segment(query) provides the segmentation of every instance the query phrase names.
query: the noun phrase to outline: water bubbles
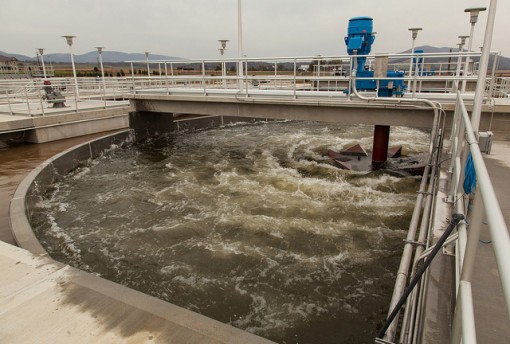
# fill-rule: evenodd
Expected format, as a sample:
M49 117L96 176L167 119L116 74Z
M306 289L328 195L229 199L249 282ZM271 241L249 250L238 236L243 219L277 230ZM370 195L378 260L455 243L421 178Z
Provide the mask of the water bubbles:
M306 342L320 337L323 344L341 336L349 336L363 342L374 339L370 332L385 315L403 239L420 179L413 177L401 179L382 174L369 174L338 170L325 155L328 149L340 150L355 142L370 146L373 128L362 126L341 127L322 123L275 122L254 124L246 123L192 133L178 134L126 149L113 148L101 158L74 172L39 202L33 225L39 238L56 258L176 304L280 342ZM427 135L414 129L392 129L392 138L404 142L409 151L422 151L427 149L421 142Z

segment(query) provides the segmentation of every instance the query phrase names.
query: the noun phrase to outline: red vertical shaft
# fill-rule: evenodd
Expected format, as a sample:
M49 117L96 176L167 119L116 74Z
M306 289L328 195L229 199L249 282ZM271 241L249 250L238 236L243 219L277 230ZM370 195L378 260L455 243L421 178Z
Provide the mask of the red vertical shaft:
M372 157L372 164L373 168L378 168L382 166L387 160L387 155L389 143L390 126L380 125L375 125L374 130L373 142Z

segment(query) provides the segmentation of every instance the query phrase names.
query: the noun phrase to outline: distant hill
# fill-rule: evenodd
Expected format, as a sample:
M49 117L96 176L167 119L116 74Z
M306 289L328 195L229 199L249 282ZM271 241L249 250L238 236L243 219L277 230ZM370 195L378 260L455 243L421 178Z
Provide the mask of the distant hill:
M434 47L426 45L422 46L420 46L415 48L416 49L420 49L424 51L426 53L449 53L451 48L453 53L454 52L458 51L458 48L440 47ZM510 58L501 56L499 59L498 68L498 70L510 70ZM493 61L492 57L489 62L489 68L492 68L492 59ZM408 49L408 50L401 52L404 53L410 53L412 49ZM474 61L477 62L480 60L477 58L473 58ZM445 57L444 62L448 61Z
M128 53L113 51L103 51L102 56L104 63L118 63L133 60L145 60L145 55L142 53ZM76 63L97 63L98 57L97 51L93 51L79 55L74 55L74 59ZM45 54L44 57L45 61L50 61L56 63L70 63L71 61L70 54L62 53L58 53L54 54ZM36 61L37 57L31 57L23 55L8 53L0 51L0 55L14 57L21 61ZM155 54L149 54L149 60L182 60L182 58Z
M142 53L128 53L113 51L103 51L102 57L104 63L118 63L133 60L145 60L145 55ZM98 55L97 51L92 51L87 53L79 55L74 55L75 63L97 63L98 59ZM70 63L70 55L67 53L45 54L45 61L50 61L54 63ZM442 47L434 47L425 45L414 48L423 50L426 53L442 53L449 52L451 48L453 52L457 51L457 48ZM37 61L36 57L31 57L23 55L8 53L0 51L0 55L7 56L7 57L11 56L16 58L20 61ZM498 69L501 70L510 70L510 58L501 56L499 60ZM184 58L162 55L150 54L149 59L152 60L181 60ZM401 53L410 53L411 49L409 49ZM492 58L489 64L489 68L492 68ZM447 61L446 57L443 62Z

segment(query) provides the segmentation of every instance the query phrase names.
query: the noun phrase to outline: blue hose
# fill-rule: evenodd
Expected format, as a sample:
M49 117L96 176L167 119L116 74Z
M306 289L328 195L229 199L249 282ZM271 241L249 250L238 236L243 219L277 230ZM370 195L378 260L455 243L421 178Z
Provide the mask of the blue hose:
M476 186L476 173L471 153L469 153L466 163L465 172L465 177L463 186L465 194L470 194Z

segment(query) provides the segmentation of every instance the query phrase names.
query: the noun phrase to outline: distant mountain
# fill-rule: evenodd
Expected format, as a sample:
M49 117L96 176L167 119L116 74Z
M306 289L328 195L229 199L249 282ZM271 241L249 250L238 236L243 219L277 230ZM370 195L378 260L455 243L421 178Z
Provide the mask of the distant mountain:
M414 48L416 49L420 49L427 53L447 53L451 51L453 52L457 52L459 48L439 47L434 47L426 45ZM506 57L500 56L498 64L498 70L510 70L510 58ZM489 62L489 68L492 68L492 57ZM411 49L406 50L401 53L410 53ZM480 60L477 58L472 58L476 63ZM445 57L443 62L445 62L449 59Z
M144 53L128 53L112 51L103 51L102 58L104 63L116 63L133 60L146 60ZM97 51L92 51L87 53L79 55L74 55L74 59L76 63L97 63L98 59L98 55ZM70 54L62 53L58 53L54 54L45 54L44 57L45 61L50 61L54 63L70 63L71 61ZM23 55L8 53L0 51L0 55L17 58L20 61L36 61L37 57L31 57ZM181 60L184 58L167 56L166 55L150 54L149 56L149 60Z
M19 61L30 61L33 59L29 57L24 55L16 54L7 53L2 51L0 51L0 55L7 57L14 57Z
M128 53L113 51L103 51L102 57L104 63L118 63L133 60L145 60L145 55L142 53ZM98 59L98 55L97 51L93 51L80 55L74 55L74 59L76 63L97 63ZM54 63L70 63L70 55L67 53L58 53L56 54L52 54L44 55L45 61L50 61ZM445 53L451 51L456 52L458 48L440 47L434 47L425 45L414 48L423 50L426 53ZM8 53L0 51L0 55L14 57L21 61L37 61L36 57L31 57L23 55ZM498 69L501 70L510 70L510 58L501 56L499 60ZM149 59L152 60L181 60L184 58L162 55L150 54ZM401 52L404 53L411 53L410 49ZM489 68L492 68L492 58L489 64ZM443 62L447 62L447 58L444 58ZM474 61L479 61L475 57Z

